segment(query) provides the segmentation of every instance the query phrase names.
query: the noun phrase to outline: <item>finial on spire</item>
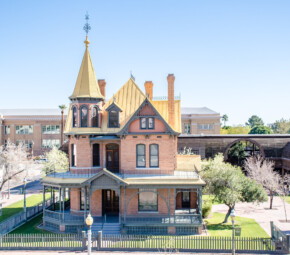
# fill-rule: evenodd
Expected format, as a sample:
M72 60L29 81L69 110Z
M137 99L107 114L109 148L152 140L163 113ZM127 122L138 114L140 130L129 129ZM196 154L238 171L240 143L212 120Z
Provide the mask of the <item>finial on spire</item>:
M133 75L131 70L130 73L130 78L134 80L135 82L135 77Z
M86 33L86 40L84 42L86 45L87 48L89 44L90 43L88 39L88 34L91 29L91 27L89 23L88 24L89 18L89 16L87 12L85 16L86 22L83 28L83 29Z

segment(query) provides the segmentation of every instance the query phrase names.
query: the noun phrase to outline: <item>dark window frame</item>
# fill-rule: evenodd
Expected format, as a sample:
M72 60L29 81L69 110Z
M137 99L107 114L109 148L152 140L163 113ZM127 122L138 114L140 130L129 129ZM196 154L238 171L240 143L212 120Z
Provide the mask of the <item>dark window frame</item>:
M78 115L77 108L78 107L74 106L72 108L72 125L73 129L74 127L78 127ZM76 113L76 117L75 114L74 113ZM74 125L75 122L76 125Z
M99 107L96 105L92 107L91 116L91 127L97 127L97 128L100 127L100 123L99 112ZM94 109L96 109L97 112L95 117L97 121L96 120L97 124L96 126L93 125L93 120L94 116L93 118Z
M159 144L150 144L149 147L149 164L150 168L159 168ZM157 166L152 166L151 163L151 156L157 156L158 162ZM157 145L157 155L151 155L151 148L153 145Z
M143 213L150 212L156 212L160 211L158 209L158 205L159 197L158 199L159 194L158 193L158 189L154 189L157 191L147 190L149 191L141 191L141 193L139 188L138 191L138 212L145 212ZM140 210L140 194L145 192L150 192L156 194L157 198L157 206L156 210Z
M71 144L71 167L75 167L76 165L75 159L75 155L74 144Z
M146 145L144 144L136 144L136 168L146 168ZM144 159L145 165L143 166L138 166L138 156L144 156L144 158L145 160ZM138 146L140 146L140 145L144 146L144 155L138 155Z
M88 128L89 126L89 109L87 105L82 105L79 110L80 114L80 127L83 128ZM82 115L83 117L82 109L83 109L86 108L87 110L87 115L86 126L83 125Z
M119 121L119 111L115 110L111 110L110 112L109 110L108 116L109 114L108 119L108 127L111 128L118 128L120 126ZM113 111L117 113L117 125L115 126L111 126L110 120L111 118L111 114Z
M140 129L144 130L146 129L150 129L150 130L155 129L155 117L140 117L139 123L140 127ZM149 126L149 119L152 119L153 121L153 127L151 128ZM145 119L146 121L145 127L142 127L142 119Z

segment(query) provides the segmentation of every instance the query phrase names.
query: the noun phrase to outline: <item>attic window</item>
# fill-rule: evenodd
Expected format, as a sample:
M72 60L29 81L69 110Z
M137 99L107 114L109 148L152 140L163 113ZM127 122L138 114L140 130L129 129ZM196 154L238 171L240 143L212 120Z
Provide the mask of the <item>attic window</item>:
M118 112L114 110L113 110L109 112L109 126L110 128L119 127L119 112Z
M154 128L155 124L154 126L155 119L152 117L147 118L143 117L141 118L140 119L140 128L143 129L154 129Z

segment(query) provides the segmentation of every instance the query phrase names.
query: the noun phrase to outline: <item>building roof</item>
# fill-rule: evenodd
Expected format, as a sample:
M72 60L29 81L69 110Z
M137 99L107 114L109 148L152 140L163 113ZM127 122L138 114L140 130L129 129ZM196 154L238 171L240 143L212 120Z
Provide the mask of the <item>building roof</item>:
M181 110L181 114L194 115L204 115L208 114L212 115L215 114L213 115L218 115L220 114L206 107L182 107Z
M0 115L7 116L50 116L61 115L61 110L56 108L54 109L0 109ZM66 115L66 110L65 113Z
M99 86L97 80L92 62L88 48L89 41L88 40L88 36L85 42L86 46L86 48L81 65L77 79L73 93L70 97L70 99L81 98L99 98L103 99L104 98L100 92Z

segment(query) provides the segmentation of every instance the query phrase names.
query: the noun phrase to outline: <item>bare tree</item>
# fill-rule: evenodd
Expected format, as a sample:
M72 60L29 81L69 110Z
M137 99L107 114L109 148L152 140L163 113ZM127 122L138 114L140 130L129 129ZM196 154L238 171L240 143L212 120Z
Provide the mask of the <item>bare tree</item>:
M0 190L1 192L4 186L9 180L13 180L17 182L21 182L21 184L24 177L28 178L28 171L29 167L31 164L32 160L28 158L28 154L26 146L22 143L21 142L18 146L10 142L8 142L6 146L0 146Z
M282 180L282 178L279 173L274 171L274 162L263 158L259 156L260 157L250 157L246 159L244 163L244 167L248 174L250 178L256 180L256 182L261 184L268 192L270 196L270 209L272 209L273 203L273 199L275 194L281 194L283 189Z

